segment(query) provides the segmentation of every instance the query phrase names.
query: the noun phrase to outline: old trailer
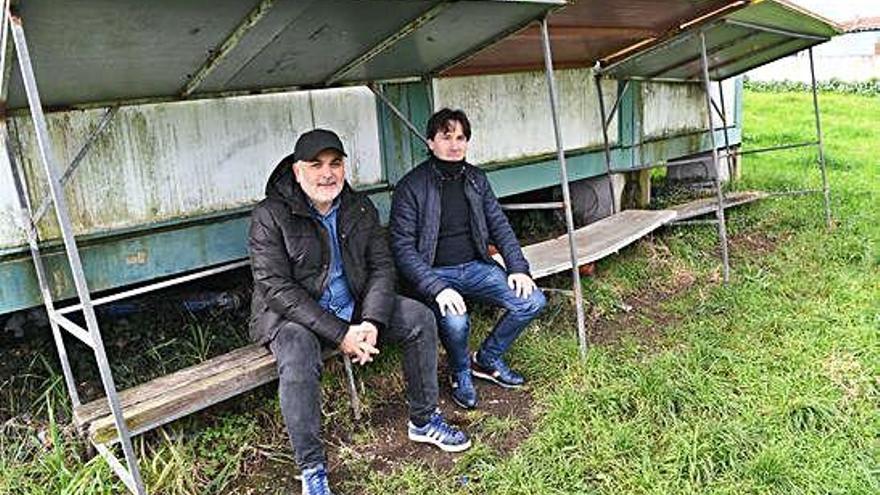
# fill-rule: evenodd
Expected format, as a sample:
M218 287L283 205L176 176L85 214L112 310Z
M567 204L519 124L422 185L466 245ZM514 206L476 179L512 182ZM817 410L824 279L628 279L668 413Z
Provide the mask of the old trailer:
M208 94L179 98L139 96L128 101L75 101L47 99L47 124L57 163L72 164L66 191L73 229L80 244L85 272L94 291L107 290L243 259L250 207L261 198L265 177L279 157L286 155L299 132L319 125L335 129L353 151L349 179L358 189L370 191L382 210L389 205L389 191L407 171L426 157L425 145L366 86L247 94L249 90L218 90L209 80L202 83ZM485 167L499 197L559 186L558 165L544 76L540 59L525 71L514 65L478 69L495 73L483 76L466 67L433 77L379 85L382 94L420 128L435 109L447 106L465 109L474 121L475 135L468 160ZM706 152L710 148L701 86L659 82L629 84L608 121L616 171L620 175L642 162L656 162ZM58 300L76 295L55 218L43 203L48 194L35 136L18 81L13 79L8 105L10 149L22 164L29 197L41 213L37 227L53 293ZM560 107L572 182L605 174L601 118L591 60L586 57L579 65L558 71ZM28 248L6 153L0 159L0 314L41 305L41 296ZM717 115L712 119L720 143L722 126L728 127L731 146L739 144L741 131L741 80L725 81L724 100L730 114L724 124ZM73 68L41 52L35 46L35 70L62 89ZM575 212L586 221L603 216L592 187L575 187ZM605 106L610 110L622 85L614 80L602 80ZM645 34L661 32L690 11L682 7ZM617 28L625 34L610 49L632 41L634 28ZM98 92L104 73L84 82ZM520 35L539 46L539 39L528 33ZM32 37L44 35L36 23ZM602 27L595 30L604 35L614 29ZM216 35L232 26L216 26ZM617 179L618 203L623 180ZM204 27L194 38L207 37Z

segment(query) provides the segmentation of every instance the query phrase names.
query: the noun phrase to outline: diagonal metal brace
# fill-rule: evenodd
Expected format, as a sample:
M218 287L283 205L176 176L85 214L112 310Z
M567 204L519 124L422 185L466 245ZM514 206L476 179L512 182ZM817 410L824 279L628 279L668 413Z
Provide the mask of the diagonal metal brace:
M63 187L79 166L100 135L104 132L118 112L119 106L113 106L108 109L97 126L89 135L72 161L62 174L59 179L61 186ZM44 197L33 216L33 223L36 225L48 210L51 204L51 197L48 195Z

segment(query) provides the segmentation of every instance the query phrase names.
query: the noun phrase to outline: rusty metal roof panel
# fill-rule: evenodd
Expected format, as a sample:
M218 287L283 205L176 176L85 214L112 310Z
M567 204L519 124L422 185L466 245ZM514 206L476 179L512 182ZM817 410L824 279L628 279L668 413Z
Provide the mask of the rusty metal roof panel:
M548 20L555 66L560 68L589 67L599 60L633 45L660 39L680 30L683 24L720 10L734 9L749 2L740 0L576 0L569 3L566 7L553 12ZM538 70L543 69L543 62L539 26L531 26L492 45L459 64L443 72L442 76L453 76Z
M436 71L541 16L566 2L562 0L150 0L82 0L60 4L55 0L30 0L18 3L16 13L22 20L43 103L54 108L144 99L151 101L172 100L195 96L294 87L321 87L356 82L419 76ZM7 106L20 108L27 104L17 69L12 71Z
M686 30L668 39L625 57L610 61L599 70L603 75L620 79L637 78L677 80L699 80L701 76L701 49L700 32L705 32L710 79L721 80L735 76L757 67L826 41L841 32L840 28L830 21L780 0L764 0L755 2L744 8L709 20L705 23Z

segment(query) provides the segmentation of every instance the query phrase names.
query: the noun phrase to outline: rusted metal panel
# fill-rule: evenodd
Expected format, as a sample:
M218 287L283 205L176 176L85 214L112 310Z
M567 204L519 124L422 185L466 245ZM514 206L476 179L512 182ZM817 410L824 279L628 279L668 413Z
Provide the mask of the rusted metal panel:
M549 20L549 28L555 68L590 67L597 61L633 45L659 39L679 30L684 23L726 7L735 7L745 2L733 0L579 0L551 14ZM447 70L443 75L451 76L540 70L543 66L539 26L531 26L490 46L458 65Z
M437 79L434 83L434 100L436 110L443 107L460 108L466 111L471 121L473 133L468 155L469 161L478 164L489 164L541 155L556 151L545 77L541 72L526 73ZM594 147L602 144L602 133L594 79L589 69L560 70L557 76L561 101L560 108L564 142L567 149ZM617 82L605 80L603 87L607 107L612 106L616 94ZM616 129L616 117L609 128ZM616 138L616 132L612 132L612 138Z
M223 211L250 204L262 198L266 178L276 162L291 151L297 135L317 124L337 129L349 143L350 179L358 185L381 181L381 170L376 111L373 96L364 88L342 89L123 107L82 163L65 189L76 234L106 231ZM49 114L49 125L59 163L69 163L85 137L104 113L100 109ZM46 190L29 118L17 117L12 120L19 143L33 201L38 204ZM47 215L40 225L41 238L56 238L58 233L53 215Z

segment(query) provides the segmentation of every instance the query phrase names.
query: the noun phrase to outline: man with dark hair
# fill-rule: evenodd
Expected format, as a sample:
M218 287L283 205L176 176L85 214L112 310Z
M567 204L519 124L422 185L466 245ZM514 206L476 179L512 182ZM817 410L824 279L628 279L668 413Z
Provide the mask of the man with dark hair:
M432 115L427 126L428 146L433 156L407 174L396 186L393 198L390 223L393 253L399 270L410 289L433 309L437 317L439 334L447 355L453 398L457 404L468 409L477 406L477 394L472 381L472 375L509 388L521 387L525 381L520 374L510 369L502 358L514 341L545 305L545 298L531 278L527 261L483 171L464 160L471 135L470 123L464 112L445 108ZM464 297L500 306L507 310L475 353L468 351L470 324ZM490 243L496 246L503 257L506 269L494 261L488 253Z
M438 410L436 323L433 313L422 303L396 295L393 264L385 235L381 230L377 211L366 195L354 191L345 180L345 152L339 137L331 131L317 129L301 135L292 154L278 163L266 186L266 197L253 211L249 242L254 282L250 334L258 342L267 344L277 360L281 409L302 475L302 494L329 494L323 447L320 438L321 408L320 380L323 349L337 348L361 365L371 362L381 343L400 343L409 411L408 435L411 440L432 444L446 451L459 452L471 446L466 435L445 421Z

